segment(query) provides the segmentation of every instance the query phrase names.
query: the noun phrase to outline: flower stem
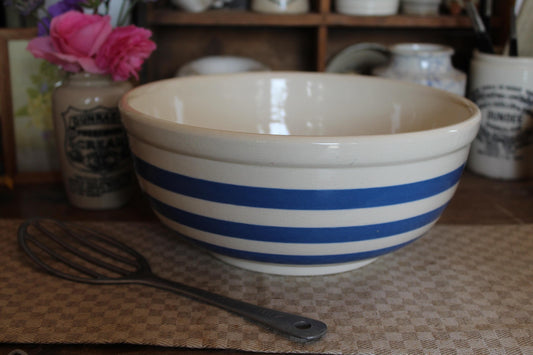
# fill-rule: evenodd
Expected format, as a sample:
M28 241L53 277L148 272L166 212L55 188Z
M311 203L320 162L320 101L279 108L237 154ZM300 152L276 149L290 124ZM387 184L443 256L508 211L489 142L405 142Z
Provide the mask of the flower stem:
M110 2L110 0L106 0L104 1L105 9L105 14L109 14Z
M123 0L121 6L117 23L118 26L123 26L125 23L127 19L127 15L130 13L134 6L136 1L132 1L130 5L126 11L126 3L130 3L131 2L127 0Z

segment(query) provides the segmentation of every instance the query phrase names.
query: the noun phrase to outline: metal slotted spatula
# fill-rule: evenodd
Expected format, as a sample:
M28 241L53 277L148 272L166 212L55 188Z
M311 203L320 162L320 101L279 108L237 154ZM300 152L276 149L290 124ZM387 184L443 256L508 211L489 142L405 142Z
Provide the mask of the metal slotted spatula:
M20 225L18 233L18 240L21 247L36 264L51 274L73 281L94 284L138 284L167 290L226 310L239 315L253 322L259 323L296 341L307 342L321 338L327 331L326 323L300 316L261 307L172 281L161 278L152 272L146 259L133 249L113 238L96 231L78 225L47 219L31 219Z

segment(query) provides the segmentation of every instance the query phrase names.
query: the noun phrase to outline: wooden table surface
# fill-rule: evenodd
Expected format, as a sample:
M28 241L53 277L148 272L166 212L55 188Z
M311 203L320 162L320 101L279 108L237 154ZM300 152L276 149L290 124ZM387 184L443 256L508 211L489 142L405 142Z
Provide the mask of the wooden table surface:
M465 172L458 189L454 197L438 223L447 224L522 224L533 223L533 180L513 181L501 181L489 179ZM142 193L138 191L130 203L120 209L108 211L88 211L69 206L61 184L18 185L12 190L0 186L0 218L13 218L20 219L38 216L69 220L104 221L157 221ZM127 345L82 345L0 344L0 354L8 354L17 348L29 354L161 354L183 353L204 354L212 353L221 354L237 353L233 351L197 350Z

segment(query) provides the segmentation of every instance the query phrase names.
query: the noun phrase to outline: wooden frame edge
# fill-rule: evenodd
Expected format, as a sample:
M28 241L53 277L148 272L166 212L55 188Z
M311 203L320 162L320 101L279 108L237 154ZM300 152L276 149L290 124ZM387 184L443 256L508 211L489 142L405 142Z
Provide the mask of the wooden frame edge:
M37 36L37 28L2 28L0 31L0 120L2 136L2 144L5 166L6 179L11 181L15 184L42 183L58 182L62 179L60 171L34 172L17 172L16 151L15 132L13 112L13 99L11 91L11 85L12 81L9 62L8 43L11 40L24 39L31 39Z

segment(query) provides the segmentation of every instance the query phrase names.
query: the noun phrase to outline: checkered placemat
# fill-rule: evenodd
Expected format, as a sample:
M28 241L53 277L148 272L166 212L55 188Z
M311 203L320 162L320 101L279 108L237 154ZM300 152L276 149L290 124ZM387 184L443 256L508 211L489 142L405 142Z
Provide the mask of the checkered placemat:
M329 331L322 340L308 344L295 343L226 312L164 291L136 285L106 286L79 284L56 278L35 269L16 244L16 232L20 221L0 219L0 342L29 343L124 343L199 348L213 348L286 353L451 353L502 353L533 354L533 225L458 226L438 225L420 240L361 269L336 275L307 277L283 277L250 272L227 265L181 240L175 233L156 223L82 223L117 237L143 253L149 260L154 271L161 276L249 302L322 320L328 324Z

